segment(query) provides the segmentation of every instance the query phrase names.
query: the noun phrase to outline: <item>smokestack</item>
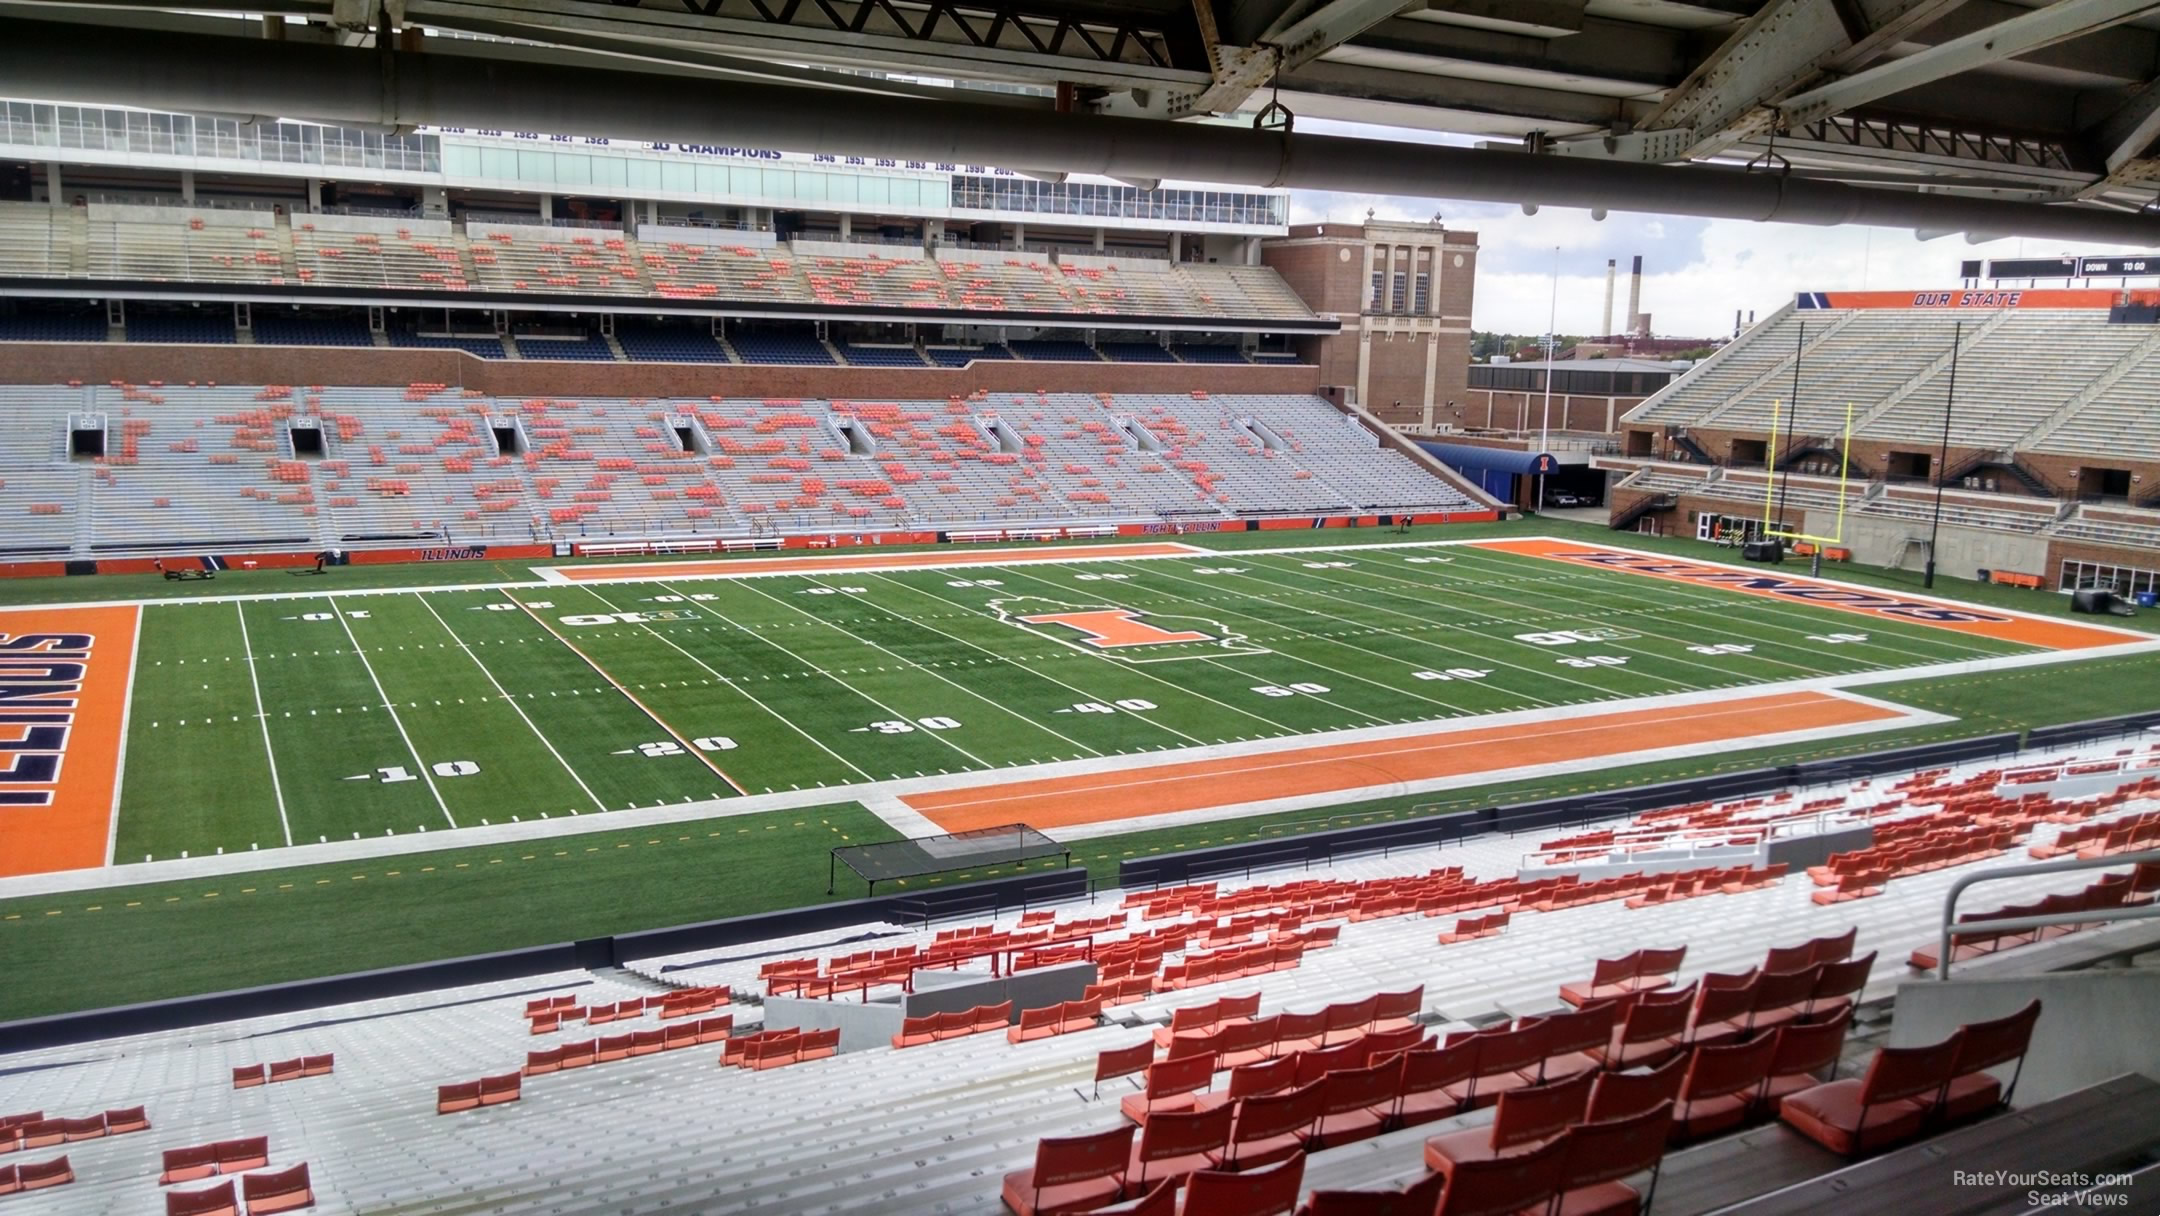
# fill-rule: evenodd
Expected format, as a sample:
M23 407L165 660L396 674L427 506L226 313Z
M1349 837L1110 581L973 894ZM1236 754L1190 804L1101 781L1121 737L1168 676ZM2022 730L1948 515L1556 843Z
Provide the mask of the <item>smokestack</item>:
M1616 260L1608 258L1603 313L1603 326L1600 332L1600 337L1610 337L1614 332L1612 322L1612 314L1616 276Z
M1736 338L1742 331L1742 310L1736 308L1733 334Z
M1642 257L1636 254L1632 260L1631 280L1627 316L1629 334L1637 334L1640 329L1640 319L1639 315L1642 273Z

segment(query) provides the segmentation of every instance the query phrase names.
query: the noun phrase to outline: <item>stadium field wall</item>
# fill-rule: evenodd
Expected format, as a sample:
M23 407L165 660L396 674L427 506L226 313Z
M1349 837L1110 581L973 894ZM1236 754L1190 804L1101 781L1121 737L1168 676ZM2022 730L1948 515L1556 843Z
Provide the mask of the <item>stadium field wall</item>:
M968 883L921 894L861 899L641 932L169 1000L0 1023L0 1041L18 1051L281 1013L578 969L615 966L626 960L701 949L718 949L789 936L834 931L869 923L908 922L962 915L991 915L1037 903L1070 901L1088 896L1088 871L1077 866L1064 870Z
M173 569L192 568L191 563L205 558L226 567L278 569L312 567L317 551L303 552L233 552L83 560L0 563L0 578L54 577L72 574L144 574L154 572L160 559ZM1494 522L1498 517L1494 510L1402 515L1309 516L1227 520L1176 526L1175 534L1386 527L1405 522L1415 525ZM472 560L529 560L553 558L552 544L512 544L390 548L348 551L350 563L366 565ZM791 551L862 546L909 546L948 543L951 535L936 531L800 535L782 538L780 548ZM1173 534L1171 525L1119 525L1119 536L1134 537ZM1015 541L1041 538L1030 535L1012 537Z
M2015 753L2020 741L2016 734L2004 733L1797 765L1790 765L1591 794L1449 813L1415 821L1307 834L1292 841L1272 840L1256 844L1224 846L1125 861L1120 864L1120 886L1129 889L1160 887L1204 879L1241 877L1247 865L1254 869L1327 864L1339 857L1456 842L1477 835L1545 830L1630 814L1657 807L1745 797L1786 789ZM2121 719L2084 724L2097 738L2133 728Z
M2063 561L2075 561L2150 569L2160 567L2160 552L2056 537L1963 527L1946 523L1940 528L1938 572L1956 578L1978 578L1980 569L2038 575L2047 589L2056 589ZM1905 537L1926 537L1928 522L1905 519L1875 519L1848 513L1843 523L1844 544L1860 564L1892 567ZM1665 536L1693 537L1695 513L1704 512L1734 517L1761 518L1761 503L1680 494L1675 510L1647 517L1658 521ZM1839 534L1835 511L1812 509L1805 512L1788 511L1785 516L1807 533L1828 537ZM1656 492L1617 489L1608 496L1610 515L1620 517L1642 499L1658 497ZM1904 554L1903 569L1919 570L1925 560L1924 546L1914 545Z
M755 398L936 399L987 392L1080 391L1091 393L1313 393L1320 384L1318 369L1308 365L1110 363L1076 364L987 359L962 368L885 368L482 359L460 351L396 348L343 348L117 343L9 343L0 367L0 382L20 384L206 382L231 384L392 385L433 382L508 397L730 396Z

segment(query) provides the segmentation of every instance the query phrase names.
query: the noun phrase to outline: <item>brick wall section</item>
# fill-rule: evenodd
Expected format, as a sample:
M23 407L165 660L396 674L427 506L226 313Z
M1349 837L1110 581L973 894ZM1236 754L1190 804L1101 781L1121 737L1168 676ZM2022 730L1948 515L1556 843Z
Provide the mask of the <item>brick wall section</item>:
M1543 416L1544 400L1542 393L1480 390L1467 390L1467 402L1460 395L1455 399L1464 406L1456 420L1465 427L1488 429L1537 429ZM1551 429L1606 433L1608 402L1614 422L1644 399L1637 397L1613 397L1556 393L1552 399Z
M995 392L1072 391L1126 393L1311 393L1322 381L1313 367L1194 364L1070 364L984 360L962 369L896 369L485 360L459 351L190 345L8 343L0 363L0 383L44 384L166 381L241 384L402 385L415 382L442 383L507 397L598 397L718 396L866 400L939 399L985 390Z

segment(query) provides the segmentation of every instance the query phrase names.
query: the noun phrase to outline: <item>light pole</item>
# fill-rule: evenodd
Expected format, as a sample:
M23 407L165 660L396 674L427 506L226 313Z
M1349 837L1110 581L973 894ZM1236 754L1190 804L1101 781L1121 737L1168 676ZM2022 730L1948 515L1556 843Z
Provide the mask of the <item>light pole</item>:
M1544 455L1549 448L1549 423L1557 339L1556 328L1558 279L1560 248L1557 244L1554 251L1548 326L1544 339L1544 387L1540 434L1539 455ZM1541 514L1544 506L1545 473L1541 470L1538 474L1536 494L1536 510Z

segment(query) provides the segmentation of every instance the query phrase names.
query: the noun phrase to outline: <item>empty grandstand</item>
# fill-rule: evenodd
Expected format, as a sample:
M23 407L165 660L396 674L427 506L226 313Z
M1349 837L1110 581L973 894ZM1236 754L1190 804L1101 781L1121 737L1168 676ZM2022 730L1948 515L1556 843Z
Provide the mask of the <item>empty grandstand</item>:
M1943 569L2063 587L2106 585L2127 596L2150 589L2156 566L2153 527L2160 519L2160 439L2140 379L2160 343L2142 292L2043 290L2018 292L1811 293L1751 329L1627 414L1618 427L1619 456L1599 460L1616 475L1611 505L1617 526L1668 526L1701 535L1743 536L1764 520L1829 542L1856 561L1917 566L1934 539Z

